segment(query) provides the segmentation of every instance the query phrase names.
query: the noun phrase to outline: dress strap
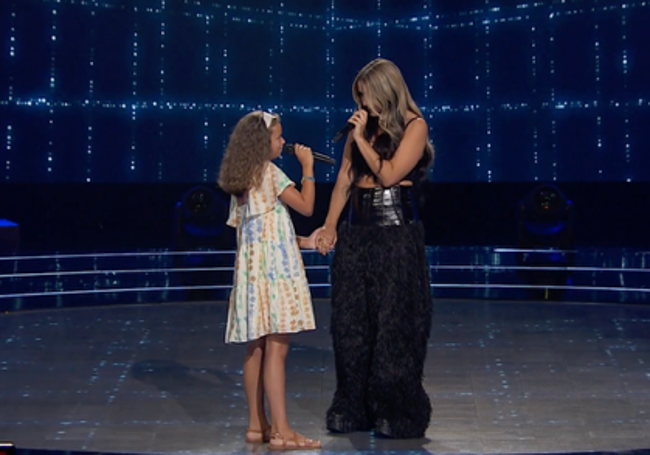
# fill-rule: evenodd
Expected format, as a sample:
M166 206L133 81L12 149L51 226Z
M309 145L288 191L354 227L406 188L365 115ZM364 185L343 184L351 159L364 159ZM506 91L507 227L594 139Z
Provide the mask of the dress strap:
M413 121L417 119L423 118L419 116L415 116L417 117L414 117L407 122L404 127L404 130L406 130L406 129L411 123Z

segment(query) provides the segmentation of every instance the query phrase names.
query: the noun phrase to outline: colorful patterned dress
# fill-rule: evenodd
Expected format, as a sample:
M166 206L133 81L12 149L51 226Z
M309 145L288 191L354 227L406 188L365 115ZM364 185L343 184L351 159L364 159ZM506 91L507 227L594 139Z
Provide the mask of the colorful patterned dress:
M226 343L243 342L254 340L269 334L292 333L315 329L315 323L310 292L301 255L293 225L287 208L278 197L286 187L294 184L281 169L271 162L266 166L260 187L250 190L244 203L239 205L236 197L231 198L230 214L227 224L237 229L237 250L235 262L233 287L230 297L226 335Z

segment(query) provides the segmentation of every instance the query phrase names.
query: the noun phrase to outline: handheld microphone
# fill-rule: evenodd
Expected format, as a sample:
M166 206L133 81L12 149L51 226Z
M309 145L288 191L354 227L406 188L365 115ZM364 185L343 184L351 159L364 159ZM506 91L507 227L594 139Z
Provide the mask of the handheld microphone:
M355 125L349 122L334 136L333 141L334 143L338 142L341 138L345 136L351 131L355 128ZM370 116L370 111L368 107L364 106L363 105L361 109L365 110Z
M323 162L328 164L335 165L337 160L327 155L312 151L312 153L314 160ZM295 154L295 144L285 144L283 148L284 153L291 155Z
M354 129L355 125L349 122L348 122L334 137L332 141L335 143L339 141L342 137L346 136L348 133Z

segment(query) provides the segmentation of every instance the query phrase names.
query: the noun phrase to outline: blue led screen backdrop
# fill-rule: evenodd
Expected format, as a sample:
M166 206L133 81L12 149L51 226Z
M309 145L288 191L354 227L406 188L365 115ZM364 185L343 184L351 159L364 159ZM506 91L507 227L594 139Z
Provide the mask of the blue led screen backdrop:
M330 141L352 111L351 83L357 71L368 61L380 55L399 64L415 98L427 118L438 156L430 178L442 182L562 181L650 181L650 1L633 1L397 0L268 0L131 0L1 0L0 9L0 179L5 182L213 182L230 132L237 120L248 111L260 108L281 113L287 142L303 142L340 160L342 145ZM321 181L334 181L336 168L316 164L316 177ZM294 157L285 157L280 163L295 179L299 171Z

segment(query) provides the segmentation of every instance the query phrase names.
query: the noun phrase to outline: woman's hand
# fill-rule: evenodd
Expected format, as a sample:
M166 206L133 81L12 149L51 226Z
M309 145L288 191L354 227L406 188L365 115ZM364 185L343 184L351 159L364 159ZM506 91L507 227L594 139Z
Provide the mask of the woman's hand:
M348 120L348 122L356 126L353 131L353 136L354 140L358 142L363 139L365 139L365 134L366 126L368 119L368 113L365 109L360 109L355 112Z
M327 255L334 247L336 243L337 239L336 229L332 227L327 226L323 226L317 230L316 247L322 255Z

